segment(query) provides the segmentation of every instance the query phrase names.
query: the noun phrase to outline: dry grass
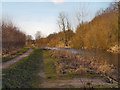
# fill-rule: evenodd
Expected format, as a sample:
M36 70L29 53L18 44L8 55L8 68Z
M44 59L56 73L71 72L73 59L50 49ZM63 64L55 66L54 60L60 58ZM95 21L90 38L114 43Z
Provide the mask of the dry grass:
M116 75L117 75L117 69L113 66L115 65L110 65L106 62L100 62L99 60L99 62L94 58L88 58L83 56L79 54L74 54L68 51L52 50L50 50L50 54L51 52L50 56L54 58L59 58L60 60L56 62L55 61L56 71L58 75L71 74L80 74L78 75L84 74L88 74L86 73L93 74L97 74L101 76L111 77L113 79L117 81L118 79Z

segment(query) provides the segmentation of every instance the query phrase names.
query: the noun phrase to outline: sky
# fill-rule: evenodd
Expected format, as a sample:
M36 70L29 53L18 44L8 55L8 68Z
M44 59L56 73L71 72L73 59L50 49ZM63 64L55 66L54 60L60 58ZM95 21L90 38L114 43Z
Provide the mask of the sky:
M53 1L45 2L2 2L2 17L4 18L8 18L12 20L14 24L18 26L20 29L21 30L27 34L32 35L34 37L36 32L39 31L44 35L42 36L46 36L52 33L60 31L57 24L58 16L60 12L65 12L68 16L72 26L75 31L76 24L77 26L76 12L80 12L84 11L85 13L84 21L89 21L93 19L95 15L95 14L98 10L107 8L109 6L110 2L64 2L64 0L60 1L62 2L58 2L55 0L51 0Z

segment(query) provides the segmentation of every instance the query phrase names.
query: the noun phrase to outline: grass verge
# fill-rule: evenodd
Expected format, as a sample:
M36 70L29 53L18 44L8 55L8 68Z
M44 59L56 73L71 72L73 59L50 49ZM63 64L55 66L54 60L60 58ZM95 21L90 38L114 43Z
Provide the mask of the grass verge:
M46 74L47 78L47 79L52 80L57 79L55 78L59 78L58 77L56 73L56 68L54 64L54 63L58 61L59 59L52 58L51 59L50 54L47 49L46 51L45 49L44 54L44 58L45 56L44 63L44 70Z
M4 57L2 58L2 62L5 62L18 56L21 55L26 52L29 48L25 47L25 48L19 51L15 51L17 52L11 54L10 56Z
M38 50L34 50L30 55L30 56L27 57L15 64L11 67L10 67L7 69L3 70L2 79L2 88L33 88L37 87L39 80L40 82L40 78L41 77L37 76L37 72L38 73L40 69L40 65L42 58L42 54L43 54L41 49L36 49Z

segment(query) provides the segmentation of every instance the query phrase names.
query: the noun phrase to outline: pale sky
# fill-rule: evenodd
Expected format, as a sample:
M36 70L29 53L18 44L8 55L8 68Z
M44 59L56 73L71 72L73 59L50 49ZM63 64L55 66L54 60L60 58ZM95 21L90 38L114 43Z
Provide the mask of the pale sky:
M44 36L46 36L54 32L58 32L59 30L59 29L56 23L57 23L58 16L60 12L64 12L68 13L69 18L72 24L72 25L74 29L77 23L76 16L75 14L78 10L79 12L83 11L83 7L87 14L85 18L83 18L87 21L89 21L93 19L95 15L95 14L98 10L107 8L109 6L110 2L65 2L65 0L63 0L60 2L55 2L58 0L51 0L48 2L6 2L3 0L5 2L2 2L2 16L6 18L10 18L20 29L28 34L32 35L34 38L36 31L40 31Z

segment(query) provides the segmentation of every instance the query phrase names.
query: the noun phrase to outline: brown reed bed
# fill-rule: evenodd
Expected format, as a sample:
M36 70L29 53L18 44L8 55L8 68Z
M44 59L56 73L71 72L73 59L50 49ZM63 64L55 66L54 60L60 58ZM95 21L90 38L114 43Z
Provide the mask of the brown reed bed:
M81 75L90 74L96 74L102 77L102 76L107 78L109 81L110 82L114 81L112 80L116 81L119 81L118 76L118 71L113 64L111 65L106 62L104 62L96 60L96 58L92 57L90 58L89 56L89 58L79 54L74 54L68 51L54 50L49 50L50 54L51 57L54 58L58 58L60 59L56 62L54 64L56 68L56 72L58 75L71 74Z

